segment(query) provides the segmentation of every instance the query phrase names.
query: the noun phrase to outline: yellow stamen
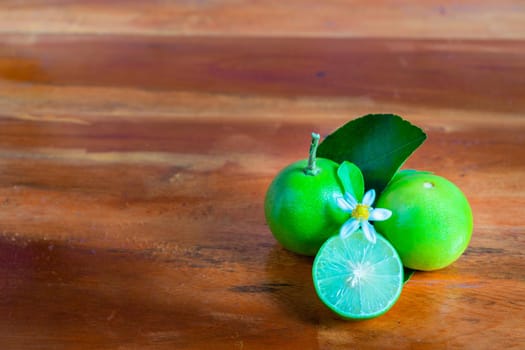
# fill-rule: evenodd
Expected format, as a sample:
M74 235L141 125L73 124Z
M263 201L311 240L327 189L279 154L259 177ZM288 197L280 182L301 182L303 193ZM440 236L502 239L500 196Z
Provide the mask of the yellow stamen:
M352 217L358 220L368 220L370 214L369 211L369 206L367 205L361 204L357 204L355 209L352 212Z

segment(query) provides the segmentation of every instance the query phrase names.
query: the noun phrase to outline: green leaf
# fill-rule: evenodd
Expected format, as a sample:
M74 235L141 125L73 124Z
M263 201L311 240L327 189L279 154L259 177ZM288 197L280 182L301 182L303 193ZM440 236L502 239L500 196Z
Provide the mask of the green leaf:
M364 177L366 190L375 189L377 193L381 192L405 161L426 139L426 135L421 129L396 115L390 114L370 114L349 122L331 134L319 145L317 152L318 157L328 158L338 163L345 161L352 162L360 168Z
M354 164L347 161L344 161L338 168L337 173L338 177L342 183L344 191L350 193L357 201L361 201L364 193L364 181L362 173L360 169Z
M404 268L404 279L403 283L406 284L408 282L415 272L416 271L409 268L405 267Z

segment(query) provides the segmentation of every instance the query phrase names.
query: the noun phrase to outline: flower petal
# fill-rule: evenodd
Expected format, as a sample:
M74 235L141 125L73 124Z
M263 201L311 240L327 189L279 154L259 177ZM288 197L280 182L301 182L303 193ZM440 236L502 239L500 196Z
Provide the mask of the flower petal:
M345 192L344 197L345 199L352 208L352 211L357 206L358 202L356 198L350 193L349 192Z
M392 213L390 210L382 208L374 208L370 213L369 220L372 221L383 221L388 219L391 217Z
M360 225L359 221L353 218L351 218L343 224L340 230L340 237L344 239L348 237L352 234L358 229Z
M363 204L371 207L375 199L375 191L376 190L372 189L368 191L367 191L364 196L362 202Z
M361 226L364 234L367 240L371 242L371 243L375 243L376 241L376 232L374 228L368 221L364 221Z
M351 203L349 203L347 199L343 198L342 196L338 196L337 198L336 196L336 202L338 207L345 212L351 213L355 207L356 206L352 206Z

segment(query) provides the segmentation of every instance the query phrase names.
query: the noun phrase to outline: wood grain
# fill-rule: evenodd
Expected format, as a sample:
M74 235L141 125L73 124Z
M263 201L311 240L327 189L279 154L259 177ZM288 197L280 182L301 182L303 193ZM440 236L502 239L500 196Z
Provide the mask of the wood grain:
M20 36L4 36L0 52L0 77L8 81L57 85L121 87L162 90L194 91L214 93L286 96L352 96L383 101L486 110L512 112L525 110L525 101L521 98L525 93L525 45L523 41L465 41L431 40L420 43L412 40L314 39L287 39L261 38L252 46L252 39L240 38L155 38L99 36L40 36L29 45Z
M9 349L439 349L521 349L525 343L524 183L525 179L525 12L521 2L413 2L350 2L325 2L105 1L63 0L59 1L3 1L0 7L0 315L0 349ZM265 222L262 203L268 184L282 167L306 155L312 130L326 135L350 119L372 112L396 112L425 130L429 138L404 166L433 171L452 180L465 192L474 210L475 228L471 244L460 260L442 271L416 274L406 285L397 304L385 316L364 322L345 322L336 317L317 300L311 279L311 259L287 252L274 241Z
M4 0L0 5L0 33L59 34L128 34L142 36L232 36L255 37L267 36L278 37L361 37L482 39L490 38L507 39L523 39L525 31L525 5L521 0L451 1L430 0L423 2L411 0L394 1L388 0L371 1L361 0L346 1L336 0L326 0L321 3L315 0L263 1L243 0L211 1L193 0L177 1L155 0L53 0L49 1L31 0Z

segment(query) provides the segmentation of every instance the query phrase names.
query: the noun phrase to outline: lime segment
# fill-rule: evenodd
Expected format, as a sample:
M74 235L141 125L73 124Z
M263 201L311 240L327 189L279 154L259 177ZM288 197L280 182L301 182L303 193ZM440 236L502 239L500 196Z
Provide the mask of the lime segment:
M314 261L313 268L313 280L316 291L321 301L341 317L349 319L367 319L382 315L392 307L400 295L403 285L403 266L397 253L390 243L378 234L376 243L369 242L362 231L357 231L349 237L344 239L337 235L327 240L320 249Z

